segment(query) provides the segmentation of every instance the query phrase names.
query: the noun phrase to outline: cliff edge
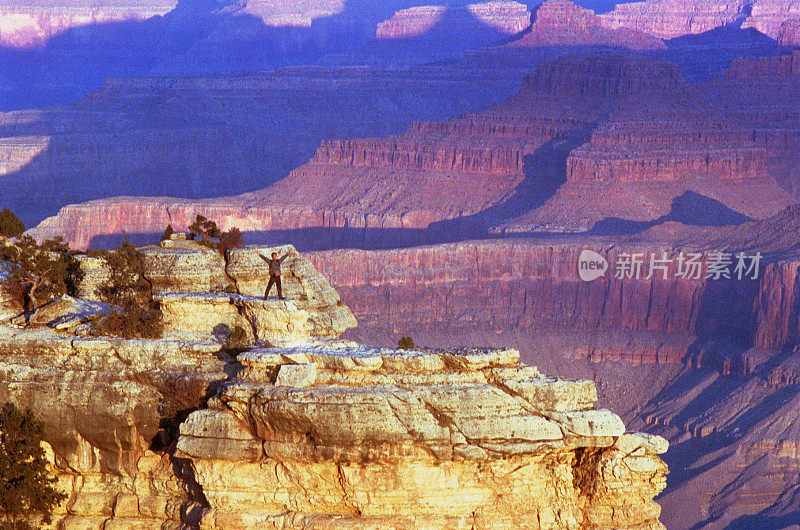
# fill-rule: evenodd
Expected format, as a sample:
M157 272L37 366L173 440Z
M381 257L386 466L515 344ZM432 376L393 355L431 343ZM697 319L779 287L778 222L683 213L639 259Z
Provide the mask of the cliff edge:
M177 238L144 249L144 272L164 310L165 333L162 339L124 339L91 334L92 317L108 309L96 301L65 297L40 308L23 328L19 317L0 321L0 400L33 410L45 425L47 448L59 488L70 496L56 511L54 525L59 528L409 528L661 528L659 506L651 499L665 487L666 464L657 456L668 448L664 438L627 432L619 416L594 406L598 394L593 382L555 380L519 363L515 349L397 350L367 347L336 338L356 321L323 276L291 247L234 249L226 255ZM289 255L283 265L286 300L260 298L267 276L266 264L256 256L273 252ZM79 294L89 298L109 272L100 258L81 257L85 276ZM229 337L236 325L243 328L247 339L232 346Z

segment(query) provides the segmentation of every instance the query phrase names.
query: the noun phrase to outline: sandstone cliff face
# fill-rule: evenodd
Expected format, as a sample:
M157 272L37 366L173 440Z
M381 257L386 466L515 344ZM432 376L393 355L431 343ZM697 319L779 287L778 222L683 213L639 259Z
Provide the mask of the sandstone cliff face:
M354 312L362 328L399 335L430 331L434 332L526 330L528 334L557 337L554 341L565 356L597 361L622 359L633 364L679 362L695 339L695 334L702 311L705 285L702 280L669 277L666 281L658 274L646 280L646 271L640 279L615 279L611 270L607 279L584 282L577 277L578 254L585 247L601 252L613 265L621 254L639 252L645 262L658 249L643 247L616 248L600 241L585 241L583 245L573 243L509 241L484 241L389 251L343 250L311 254L314 264L333 284ZM533 340L531 348L548 348L546 342L537 346Z
M280 528L313 523L327 528L380 527L406 525L416 528L532 528L633 527L660 528L658 506L648 499L663 488L665 467L655 455L668 447L662 438L625 433L621 420L610 411L593 409L596 393L591 381L568 383L543 377L536 369L514 366L518 353L510 350L418 351L366 350L352 343L309 344L251 351L238 356L245 369L227 385L211 409L193 413L182 426L178 450L192 460L211 509L203 522L240 528Z
M653 181L678 181L689 182L694 180L733 181L746 181L765 180L767 152L751 141L749 131L732 131L685 129L671 127L667 124L650 123L646 124L612 123L599 128L593 132L590 142L573 151L567 161L567 181L615 181L624 182Z
M476 349L401 351L367 348L351 342L318 339L350 324L336 294L308 261L293 253L285 264L288 302L262 302L270 311L258 313L250 295L212 292L222 269L242 294L262 289L264 270L256 252L293 252L292 248L236 249L223 265L196 244L176 238L146 249L145 270L161 300L171 335L161 339L122 339L88 336L87 314L104 311L100 303L64 298L37 310L24 330L5 320L0 327L0 400L31 408L44 423L54 471L69 499L56 511L56 527L159 527L276 528L312 524L333 528L403 526L415 528L603 528L663 528L653 497L665 487L666 466L657 455L668 450L665 439L626 431L620 418L608 410L594 408L597 393L592 381L561 381L543 376L537 369L518 364L519 353L512 349ZM191 327L202 322L208 328L228 321L210 306L221 302L255 313L260 347L225 350L225 339ZM285 334L281 326L296 319L293 304L303 305L307 317L328 322ZM87 274L84 292L107 273L96 258L84 258ZM177 322L175 302L194 320Z
M380 39L402 39L422 36L434 29L447 17L452 16L454 8L444 5L430 5L413 7L398 11L390 18L379 23L375 30L375 38ZM492 1L470 4L464 8L465 13L460 14L465 17L472 17L477 22L497 31L502 34L513 35L522 31L530 25L531 14L525 5L514 1L496 0Z
M761 0L753 4L750 14L744 24L743 27L751 27L773 38L777 38L780 34L782 25L788 20L795 19L800 15L800 5L795 1L791 1L784 2L772 0Z
M735 0L730 2L705 2L701 4L686 0L655 0L648 1L619 4L610 13L600 16L610 27L617 28L624 27L634 29L666 39L688 34L696 34L705 32L744 18L743 11L744 2Z
M59 487L70 498L55 511L55 523L65 526L99 527L112 518L121 526L156 527L170 520L175 526L194 523L203 498L192 494L190 474L175 473L182 464L168 455L154 453L150 448L158 443L161 419L172 418L181 411L199 406L213 381L224 377L224 364L214 356L221 348L218 343L162 340L130 340L80 337L46 328L22 330L4 324L0 328L0 401L30 408L45 425L45 437L50 447Z
M745 370L744 350L760 351L768 357L797 342L797 258L774 259L774 249L731 233L715 237L692 237L687 240L612 242L598 238L574 239L567 241L486 241L388 251L347 250L313 253L312 261L328 277L358 318L361 328L385 336L421 333L505 332L520 330L528 339L525 353L540 354L552 343L535 337L551 337L565 356L600 361L623 360L629 363L680 363L703 349L703 337L719 334L742 339L744 348L730 353L733 370ZM764 257L757 279L707 279L707 265L721 248L750 255L760 251ZM591 249L606 257L610 267L604 278L584 283L576 273L581 250ZM765 242L784 249L796 247L791 226L772 227L766 222L754 231L764 234ZM698 252L705 267L698 278L676 276L678 252ZM619 262L635 254L642 263L639 276L617 277ZM648 279L650 258L663 259L670 260L666 277L658 270ZM710 354L695 361L721 367L725 359ZM776 240L775 234L786 234L787 241ZM365 265L380 262L380 268Z
M578 6L568 0L547 0L537 7L530 31L520 39L511 43L513 47L547 46L606 45L622 46L634 49L658 49L664 47L664 43L652 35L627 28L612 28L604 26L604 20L592 11Z

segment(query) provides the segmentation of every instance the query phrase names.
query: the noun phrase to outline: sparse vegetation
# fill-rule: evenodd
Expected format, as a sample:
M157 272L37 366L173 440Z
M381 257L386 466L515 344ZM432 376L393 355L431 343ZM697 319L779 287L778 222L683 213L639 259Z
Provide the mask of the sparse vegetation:
M102 250L91 253L105 260L111 271L109 282L96 290L96 295L103 301L112 305L113 309L107 314L96 320L95 324L101 334L118 336L128 338L160 338L163 333L163 322L161 313L152 296L151 286L144 276L143 254L132 243L127 242L113 251Z
M195 222L189 226L188 231L190 239L196 240L202 245L212 248L217 248L217 243L212 239L218 239L223 235L214 221L206 219L207 218L201 215L197 215ZM196 239L199 237L199 241Z
M5 281L6 290L16 296L22 308L26 311L34 310L53 299L65 294L76 295L83 273L77 260L69 251L69 246L60 236L46 241L40 245L30 235L24 235L15 242L0 242L0 258L15 264Z
M209 248L216 249L220 251L224 256L229 249L240 247L244 245L244 240L240 230L236 226L225 232L220 231L220 230L214 221L208 219L201 215L197 215L195 222L188 229L188 237Z
M44 432L41 423L37 421L30 410L23 412L10 404L6 404L0 412L0 513L5 519L5 527L16 529L32 528L30 520L32 516L38 516L46 524L51 523L53 509L67 498L65 494L58 491L54 486L56 479L48 475L46 455L42 443Z
M240 349L246 347L248 342L248 336L246 331L241 325L236 325L231 329L230 333L226 339L226 347L229 349Z
M0 211L0 236L11 237L19 237L25 230L25 225L10 209L6 208Z
M174 232L174 230L171 224L168 224L161 238L162 241L167 240L169 240Z
M398 342L397 349L402 350L413 350L415 347L413 339L410 337L402 337Z
M229 231L223 232L220 238L219 249L224 256L229 249L240 247L244 245L244 240L240 230L236 227L232 227Z

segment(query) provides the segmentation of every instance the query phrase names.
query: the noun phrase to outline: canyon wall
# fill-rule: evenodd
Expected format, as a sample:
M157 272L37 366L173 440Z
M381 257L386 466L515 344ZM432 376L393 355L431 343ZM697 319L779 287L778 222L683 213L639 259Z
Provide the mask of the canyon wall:
M219 253L177 236L145 249L144 271L163 302L167 333L162 339L124 339L102 336L93 322L107 309L96 302L66 296L36 310L25 327L17 317L0 323L0 399L31 410L44 424L51 469L68 498L54 513L54 527L154 527L279 528L311 523L334 528L401 525L416 528L603 528L663 528L654 498L664 487L667 468L658 456L669 449L664 438L628 431L617 414L595 407L598 392L591 381L565 381L543 376L536 368L518 363L520 353L513 349L473 348L401 351L360 346L317 328L295 328L289 336L297 311L347 328L349 310L307 259L290 248L238 248L223 261ZM220 295L234 297L246 321L263 319L257 344L229 344L232 323L208 305ZM266 279L265 263L256 257L256 253L289 252L285 273L288 300L262 300L258 294ZM88 290L108 274L95 257L81 257L87 274L81 289ZM180 299L195 320L178 321L172 302Z
M515 91L521 74L511 72L504 76L469 73L393 73L364 69L325 70L303 68L270 73L197 78L145 78L108 80L102 89L72 105L43 111L18 111L0 114L0 179L5 185L4 202L31 227L82 196L86 201L118 195L199 198L232 195L265 188L309 160L324 139L393 135L405 131L414 120L437 120L474 111ZM49 194L28 194L27 182L48 183ZM131 226L125 231L135 233L141 230Z
M311 159L268 188L237 196L198 201L118 198L67 207L31 232L40 237L62 233L75 247L86 248L95 236L109 235L108 244L120 239L121 234L160 233L168 222L183 230L197 213L216 220L224 228L236 226L267 242L288 242L287 237L307 238L308 248L344 246L388 247L481 236L490 228L511 231L583 231L610 217L645 223L669 215L675 199L688 191L711 198L722 207L752 218L764 218L795 202L790 193L797 189L795 165L798 122L793 117L795 102L789 97L798 88L787 79L785 92L770 91L772 70L792 72L792 57L734 63L727 78L702 90L686 84L676 66L640 56L603 53L565 57L533 69L518 94L480 113L444 122L426 121L410 123L403 134L348 140L320 140ZM731 102L754 101L733 109L717 96ZM361 82L345 76L332 81L338 83ZM736 84L741 76L750 81Z
M562 355L599 361L623 359L631 363L679 363L693 342L699 319L706 318L702 311L713 311L703 307L704 284L702 280L655 276L645 280L646 267L640 279L615 279L611 271L607 279L584 283L577 275L578 256L583 246L578 244L537 243L516 240L502 242L490 241L377 252L347 250L313 253L312 261L340 292L363 328L397 335L432 332L527 330L530 335L549 334L559 337ZM585 246L602 254L612 263L623 253L640 252L646 263L654 248L614 248L596 241L587 241Z
M521 38L509 44L513 47L521 47L598 45L620 46L632 49L660 49L665 46L659 38L630 28L611 28L606 26L603 19L592 11L581 7L567 0L546 0L536 8L530 30Z
M768 250L742 246L742 267L756 266L758 270L736 270L740 260L732 255L726 278L708 273L720 247L694 240L675 248L672 243L647 242L615 244L596 238L565 242L512 240L475 242L388 251L339 250L311 254L316 267L331 281L354 312L362 328L386 336L422 333L498 332L524 330L527 343L523 352L536 356L546 344L537 342L536 335L556 336L563 355L597 362L623 360L630 363L677 363L684 361L721 367L726 361L735 370L750 372L755 365L798 341L797 261L769 258ZM579 253L588 248L603 256L610 265L604 277L588 282L578 277ZM735 351L720 352L704 345L709 336L723 336L742 342ZM693 253L701 268L696 274L679 275L679 261ZM763 261L753 265L749 259L762 251ZM651 277L651 263L667 263L666 269L654 269Z
M476 22L505 35L515 35L530 26L531 14L525 5L514 1L495 0L487 2L470 4L462 8L455 8L445 5L433 5L412 7L395 12L393 16L377 24L375 31L375 39L405 39L423 36L433 30L448 18L459 16L466 18L472 18Z

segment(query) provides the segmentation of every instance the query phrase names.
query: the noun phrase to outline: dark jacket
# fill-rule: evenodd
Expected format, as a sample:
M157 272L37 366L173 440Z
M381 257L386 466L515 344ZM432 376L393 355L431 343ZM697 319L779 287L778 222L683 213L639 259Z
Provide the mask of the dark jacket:
M283 261L288 257L288 253L282 257L274 259L269 259L259 254L260 257L268 263L269 267L269 272L270 276L281 276L280 268Z

